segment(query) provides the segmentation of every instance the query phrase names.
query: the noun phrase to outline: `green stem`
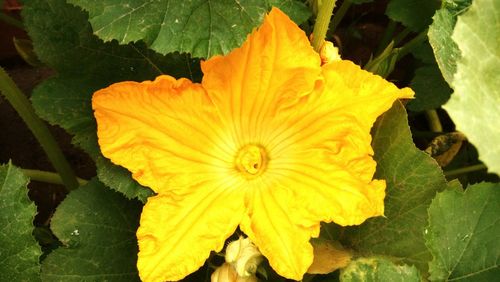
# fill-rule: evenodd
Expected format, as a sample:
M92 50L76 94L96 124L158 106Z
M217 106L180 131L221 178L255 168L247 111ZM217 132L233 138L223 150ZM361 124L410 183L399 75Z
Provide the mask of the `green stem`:
M333 17L332 22L331 31L334 32L337 28L340 23L344 17L346 13L352 4L352 0L344 0L343 2L338 9Z
M313 32L312 45L315 51L319 52L323 44L329 25L333 10L336 0L324 0L321 5L314 27Z
M21 29L24 29L23 23L17 19L6 14L0 11L0 20L1 20L8 24Z
M392 37L396 28L397 24L396 22L391 20L386 28L386 29L378 46L375 53L376 54L378 55L384 51L387 46L388 46L392 39Z
M478 165L474 165L457 169L446 171L444 173L447 178L451 177L476 171L488 169L487 168L484 164L476 164Z
M420 33L414 38L408 42L403 46L401 48L397 48L399 49L398 56L397 60L399 60L405 56L412 51L412 49L420 44L426 40L427 40L427 29Z
M64 184L68 190L76 189L79 185L75 175L54 138L45 124L36 114L30 102L4 70L4 69L0 67L0 91L6 98L21 117L41 145L54 167L60 175Z
M412 32L409 28L405 28L404 30L399 33L395 36L393 41L396 46Z
M31 179L31 180L41 182L63 185L64 185L63 181L60 175L56 173L52 172L38 170L28 169L22 169L23 173ZM88 183L88 180L82 179L77 177L77 180L80 186L85 184Z
M426 110L425 112L425 116L427 120L431 131L434 132L442 132L443 130L439 117L436 110L434 109L430 110Z

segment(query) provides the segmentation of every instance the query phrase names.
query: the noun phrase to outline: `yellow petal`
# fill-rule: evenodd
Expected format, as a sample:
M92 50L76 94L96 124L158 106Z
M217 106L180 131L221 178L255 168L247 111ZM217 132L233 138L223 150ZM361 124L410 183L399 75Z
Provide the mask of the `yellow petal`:
M211 251L220 251L224 245L224 240L233 233L241 220L244 211L243 198L243 191L234 180L226 179L226 181L200 184L195 193L180 195L172 193L162 193L148 199L141 216L140 226L137 232L139 247L138 261L137 265L142 281L174 281L179 280L201 267L209 256Z
M312 90L320 72L320 57L312 48L304 32L283 13L277 9L273 9L266 17L261 27L252 33L247 39L241 48L236 49L226 56L216 56L203 63L202 68L204 75L202 84L220 112L224 123L231 129L240 147L248 143L260 143L263 133L261 127L276 115L281 109L293 105L299 97L306 95Z
M157 192L166 187L170 189L184 188L228 169L231 165L235 145L220 127L220 120L213 105L201 86L184 79L176 80L169 76L160 76L154 81L117 83L96 92L93 97L93 106L98 127L98 138L102 153L114 163L125 167L133 173L133 177L142 184L150 187Z
M299 203L293 195L293 191L279 186L273 186L277 183L265 183L263 179L261 189L253 189L248 195L247 201L248 209L247 216L243 218L240 228L255 244L263 255L268 259L271 266L278 274L286 278L297 280L301 280L304 274L313 261L313 248L309 242L310 236L318 236L319 225L308 228L296 225L293 217L290 216L291 209L296 208ZM294 204L289 204L291 200Z
M347 113L358 118L363 125L370 129L377 117L389 109L395 100L401 98L413 98L414 92L409 88L399 89L393 84L379 76L363 70L358 66L351 62L346 60L334 61L323 66L323 75L325 80L324 91L322 94L322 102L332 109L338 110L338 114L342 114Z

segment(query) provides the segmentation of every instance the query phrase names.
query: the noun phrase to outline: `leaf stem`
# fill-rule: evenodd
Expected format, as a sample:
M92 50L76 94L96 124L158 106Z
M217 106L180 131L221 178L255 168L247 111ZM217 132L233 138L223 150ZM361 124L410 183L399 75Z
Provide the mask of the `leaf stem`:
M400 32L395 36L393 40L395 45L397 45L398 44L412 32L409 28L406 28Z
M10 25L21 29L24 29L23 23L19 20L6 14L5 13L0 11L0 20L1 20Z
M390 20L383 35L377 48L375 54L378 55L384 51L386 47L390 44L392 37L396 28L397 24L395 21L391 20Z
M334 32L337 28L340 23L344 17L346 13L352 4L352 0L344 0L337 11L336 12L332 20L331 31Z
M336 0L323 0L322 3L314 26L312 40L312 45L315 51L319 52L323 44L329 25L333 10Z
M412 49L420 44L426 40L427 40L427 29L420 33L414 38L408 42L400 48L398 48L399 52L398 53L398 60L405 56L412 51Z
M60 175L56 173L52 172L39 170L29 169L22 169L23 173L31 179L31 180L36 181L54 184L64 185L63 181ZM88 183L88 180L82 179L77 177L77 180L80 186L85 184Z
M76 189L79 185L75 175L57 143L46 125L36 114L29 100L21 91L14 82L8 75L3 68L0 67L0 91L6 98L21 117L38 141L47 155L54 167L60 175L62 180L68 191Z
M488 169L487 168L484 164L476 164L478 165L474 165L461 168L447 171L444 172L444 175L448 178L459 175L464 174L471 172Z
M442 132L443 130L439 117L436 110L434 109L430 110L426 110L425 112L425 116L428 122L429 127L432 132Z

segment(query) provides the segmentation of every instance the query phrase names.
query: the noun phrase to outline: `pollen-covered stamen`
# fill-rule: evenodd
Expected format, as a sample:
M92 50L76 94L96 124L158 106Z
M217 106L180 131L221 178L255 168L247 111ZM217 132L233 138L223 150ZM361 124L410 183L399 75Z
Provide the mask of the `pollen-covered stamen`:
M236 168L244 174L248 178L252 178L261 174L266 169L268 160L267 154L265 150L261 146L257 145L249 144L241 148L238 152L235 160Z

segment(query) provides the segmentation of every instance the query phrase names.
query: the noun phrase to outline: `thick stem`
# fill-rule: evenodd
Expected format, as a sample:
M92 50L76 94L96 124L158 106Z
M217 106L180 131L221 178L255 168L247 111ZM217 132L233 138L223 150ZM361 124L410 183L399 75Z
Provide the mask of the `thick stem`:
M476 164L478 165L474 165L457 169L446 171L444 172L445 176L449 178L455 176L467 173L476 171L488 169L487 168L484 164Z
M352 4L352 0L344 0L343 2L337 11L336 10L335 16L333 16L332 24L331 28L332 32L336 30L338 26L344 17L346 13Z
M35 181L48 183L55 184L64 185L63 181L60 175L56 173L52 172L38 170L28 169L22 169L23 173L27 176L32 180ZM85 184L89 182L88 181L77 177L77 180L80 186Z
M323 44L329 25L333 10L336 0L324 0L321 5L316 21L313 32L312 45L315 51L319 52Z
M45 124L36 114L30 102L4 70L0 66L0 91L6 98L21 117L38 141L47 155L54 167L60 175L64 184L68 190L76 189L79 185L75 175L54 138Z
M443 130L439 117L436 110L432 109L434 110L426 110L425 112L425 116L428 122L429 127L432 132L442 132Z

